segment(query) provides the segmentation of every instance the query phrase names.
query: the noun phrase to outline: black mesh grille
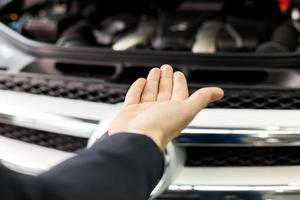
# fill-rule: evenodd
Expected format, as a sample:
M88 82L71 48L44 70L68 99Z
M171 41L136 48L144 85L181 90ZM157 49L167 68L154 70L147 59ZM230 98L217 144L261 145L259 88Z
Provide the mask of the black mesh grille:
M185 191L179 191L181 192L175 191L169 191L167 190L162 194L158 197L154 199L157 200L205 200L203 199L210 200L216 200L215 198L206 198L200 199L200 198L199 194L195 192ZM217 199L220 200L227 200L222 198L221 199ZM233 200L237 200L237 199L231 199ZM230 198L229 200L231 200ZM240 199L242 200L244 199ZM241 200L239 199L238 200Z
M254 90L249 90L239 89L241 90L233 89L225 90L225 97L220 101L209 106L211 108L227 108L258 109L300 109L300 90L258 90L260 89Z
M68 79L61 77L35 76L5 75L1 74L0 77L0 89L4 90L8 90L24 92L34 94L46 95L48 96L69 98L70 99L83 100L97 102L109 103L113 104L123 101L127 90L120 86L116 87L106 84L102 82L84 81L80 80Z
M25 142L34 144L46 147L64 151L69 152L75 152L86 147L87 145L87 139L64 135L57 134L25 128L9 125L4 124L0 124L0 136L8 137L9 138L19 140Z
M271 198L266 198L262 197L261 193L253 191L246 191L248 192L242 191L179 191L170 191L166 190L163 194L159 196L156 200L265 200L269 199L292 200L299 199L299 196L293 196L292 192L290 195L285 194L283 198L278 192L278 198L276 194L277 193L270 193L268 196Z
M0 89L5 90L9 90L49 96L96 102L110 103L112 104L121 102L124 100L128 86L123 84L108 84L102 81L96 81L93 79L68 78L57 76L35 75L26 74L14 75L0 74ZM225 89L225 97L216 103L209 105L209 108L258 109L300 109L300 90L277 90L255 89Z
M187 155L186 164L188 166L216 167L231 166L285 166L300 165L300 147L187 147L186 150Z

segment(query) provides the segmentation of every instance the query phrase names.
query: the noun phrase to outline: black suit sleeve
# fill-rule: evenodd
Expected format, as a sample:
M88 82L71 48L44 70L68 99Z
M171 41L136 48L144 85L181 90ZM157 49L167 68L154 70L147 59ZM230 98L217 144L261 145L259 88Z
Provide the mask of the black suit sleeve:
M17 200L21 199L30 200L122 200L147 200L152 190L158 182L163 172L163 156L157 145L151 139L144 135L128 133L123 133L111 136L97 144L88 150L82 152L77 156L62 163L47 172L36 177L29 177L20 175L0 166L0 191L1 199L12 200Z

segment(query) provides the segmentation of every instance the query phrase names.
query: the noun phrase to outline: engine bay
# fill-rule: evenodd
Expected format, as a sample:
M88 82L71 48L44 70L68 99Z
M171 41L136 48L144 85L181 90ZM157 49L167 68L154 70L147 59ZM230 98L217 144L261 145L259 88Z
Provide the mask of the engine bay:
M128 1L124 2L116 1L92 1L54 0L50 1L42 0L22 0L12 1L7 0L0 4L1 13L0 20L12 29L26 37L36 41L49 43L62 47L91 47L109 49L116 51L165 51L188 52L195 54L210 53L256 53L260 54L271 53L282 53L297 52L299 45L298 39L299 35L300 19L299 2L287 0L267 0L263 1L255 0L215 0L211 1L207 0L196 1L190 0L179 0L170 2L162 1Z

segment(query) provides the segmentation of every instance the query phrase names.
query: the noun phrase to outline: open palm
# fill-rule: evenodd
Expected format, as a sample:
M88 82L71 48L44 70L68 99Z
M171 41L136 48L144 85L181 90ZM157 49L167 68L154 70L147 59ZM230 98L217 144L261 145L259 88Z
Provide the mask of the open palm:
M160 68L153 68L149 73L147 79L141 78L134 82L128 91L125 99L124 106L121 111L113 121L109 129L109 134L112 134L122 132L133 132L145 134L154 140L161 149L164 149L169 141L179 135L182 130L189 124L196 115L199 112L211 102L223 98L223 91L219 88L212 87L200 89L190 96L189 96L186 78L182 72L173 72L173 68L169 65L164 65Z

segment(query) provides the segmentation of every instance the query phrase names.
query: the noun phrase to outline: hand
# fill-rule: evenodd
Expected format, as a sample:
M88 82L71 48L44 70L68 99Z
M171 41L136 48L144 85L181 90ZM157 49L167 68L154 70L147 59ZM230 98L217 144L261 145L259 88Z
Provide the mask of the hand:
M221 99L224 94L222 89L213 87L200 89L194 93L189 97L187 82L183 73L179 72L173 73L173 68L168 65L164 65L160 68L153 68L149 73L147 79L141 78L135 81L131 86L127 93L125 100L123 109L121 111L113 121L109 129L109 135L121 132L135 132L144 134L150 137L162 150L165 149L169 141L178 136L183 129L188 125L197 114L211 102Z

